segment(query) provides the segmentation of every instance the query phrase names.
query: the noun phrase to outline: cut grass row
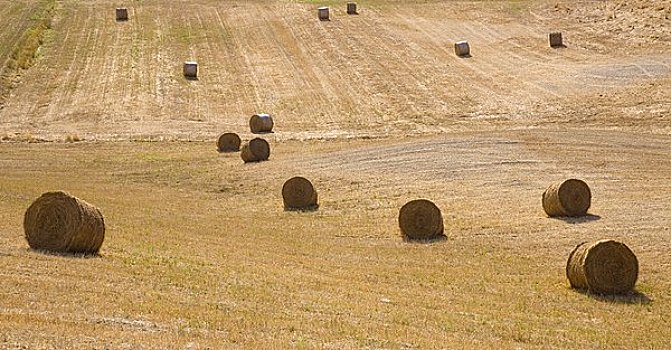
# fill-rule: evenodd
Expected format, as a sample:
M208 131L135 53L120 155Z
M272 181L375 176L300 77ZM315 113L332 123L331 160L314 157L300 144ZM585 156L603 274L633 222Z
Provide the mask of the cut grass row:
M21 36L11 52L3 67L0 67L0 106L4 103L8 97L10 92L22 70L25 70L34 65L39 55L39 50L44 42L47 31L51 28L53 17L55 10L55 0L43 0L30 18L31 24L28 28Z

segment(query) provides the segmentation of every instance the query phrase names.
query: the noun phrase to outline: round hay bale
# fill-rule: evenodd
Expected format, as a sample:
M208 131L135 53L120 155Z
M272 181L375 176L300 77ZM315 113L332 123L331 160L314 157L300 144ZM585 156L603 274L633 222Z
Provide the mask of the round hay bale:
M252 133L268 133L272 132L274 124L272 117L268 114L254 114L249 121L250 128Z
M240 150L241 140L237 134L233 133L223 133L218 139L217 144L217 148L219 152L236 152Z
M191 79L195 80L198 79L198 63L194 61L188 61L184 63L183 68L183 74L187 79Z
M353 2L349 2L346 4L347 8L347 14L354 15L358 14L357 9L357 4Z
M542 202L544 210L548 216L553 217L572 216L570 217L585 216L591 204L591 194L590 189L586 183L581 180L575 179L569 179L562 182L552 184L544 192L542 198Z
M412 240L429 240L444 237L444 228L442 215L440 209L431 201L424 199L417 199L406 203L400 210L398 219L401 232L405 239Z
M459 41L454 44L455 54L460 57L470 57L470 47L468 42L466 41Z
M251 140L241 148L241 156L242 160L246 163L251 162L256 162L268 160L270 153L270 147L267 141L260 138L256 138Z
M330 20L329 15L329 7L319 7L318 10L318 17L320 21L328 21Z
M24 220L24 230L26 239L32 249L61 253L73 253L94 254L98 252L104 240L105 226L102 214L98 208L82 200L61 191L44 193L28 207L25 213Z
M293 177L285 182L282 189L283 202L285 210L316 210L318 207L318 196L311 182L305 178L301 177Z
M634 289L638 274L638 261L634 253L623 243L612 240L600 240L593 244L581 243L572 251L567 262L566 273L572 288L589 291L590 293L616 295L629 293Z
M562 34L561 32L552 32L550 33L549 34L549 41L550 47L554 48L563 47L563 43Z
M127 21L128 19L128 9L126 8L116 8L115 12L116 14L116 20L119 21Z

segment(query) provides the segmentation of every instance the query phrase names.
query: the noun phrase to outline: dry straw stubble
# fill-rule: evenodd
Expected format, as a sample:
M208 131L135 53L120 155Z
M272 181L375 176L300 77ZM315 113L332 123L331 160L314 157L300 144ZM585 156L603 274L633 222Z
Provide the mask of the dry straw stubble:
M318 195L311 182L303 177L293 177L285 182L282 189L283 202L285 210L301 210L305 211L310 210L315 210L319 207L318 202Z
M400 210L398 221L404 239L409 240L432 240L444 238L444 227L442 215L440 209L431 201L424 199L418 199L407 202Z
M638 261L634 253L623 243L612 240L601 240L591 244L584 242L578 245L571 253L567 262L566 271L571 287L580 290L585 290L597 294L605 294L610 295L625 294L633 291L638 275Z
M240 150L241 140L237 134L233 133L224 133L220 135L217 141L217 148L219 152L236 152Z
M260 138L256 138L251 140L241 148L241 156L242 160L246 163L251 162L258 162L268 160L270 155L270 147L267 141Z
M105 228L103 215L98 208L82 200L61 191L44 193L28 207L25 213L24 220L24 232L29 245L32 249L61 253L70 253L93 254L98 252L104 240Z
M584 181L576 179L569 179L562 182L551 184L544 192L542 198L542 202L544 210L549 217L576 217L586 215L591 203L591 192L589 187Z

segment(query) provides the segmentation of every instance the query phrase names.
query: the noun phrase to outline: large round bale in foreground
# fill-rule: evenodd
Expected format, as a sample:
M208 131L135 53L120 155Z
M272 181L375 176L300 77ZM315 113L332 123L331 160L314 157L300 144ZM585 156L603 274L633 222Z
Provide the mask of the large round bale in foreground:
M233 133L223 133L218 139L217 144L217 148L219 152L236 152L240 150L241 140L237 134Z
M316 210L318 207L318 195L310 181L303 177L293 177L285 182L282 189L283 202L285 210Z
M576 179L569 179L562 182L552 184L543 192L542 202L544 210L549 217L564 217L568 216L572 217L585 216L591 204L591 194L590 189L584 181Z
M251 140L241 148L241 156L242 160L246 163L251 162L258 162L268 160L270 153L270 147L267 141L260 138L256 138Z
M45 193L31 204L25 213L24 220L24 232L29 245L32 249L61 253L70 253L93 254L98 252L104 240L105 226L102 214L98 208L82 200L61 191Z
M401 232L405 239L412 240L431 240L444 237L444 228L442 215L440 209L431 201L424 199L416 199L405 204L399 211L399 224Z
M255 114L251 117L249 121L250 129L252 133L268 133L272 132L274 124L272 117L268 114L263 113L261 114Z
M591 244L584 242L578 245L569 256L566 268L566 273L572 288L583 290L598 294L625 294L633 291L638 275L638 261L635 255L625 244L612 240L601 240Z

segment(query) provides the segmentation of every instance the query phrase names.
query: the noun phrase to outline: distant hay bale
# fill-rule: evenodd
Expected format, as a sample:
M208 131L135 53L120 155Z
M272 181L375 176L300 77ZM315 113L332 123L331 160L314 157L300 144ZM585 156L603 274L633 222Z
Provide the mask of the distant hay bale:
M126 8L116 8L116 20L119 21L127 21L128 19L128 9Z
M235 133L224 133L219 136L217 143L217 148L219 152L236 152L240 150L241 140L239 136Z
M252 133L271 133L274 126L273 118L268 114L262 113L260 114L255 114L250 118L249 123L250 129Z
M575 179L569 179L562 182L555 183L549 186L543 194L542 199L543 207L547 215L551 217L572 217L585 216L591 204L591 193L587 184L581 180Z
M285 210L316 210L318 207L318 196L311 182L305 178L301 177L293 177L285 182L282 189L283 202Z
M601 240L591 244L584 242L575 247L569 256L566 268L566 274L572 288L583 290L598 294L625 294L633 291L638 275L638 261L635 255L625 244L612 240Z
M460 57L465 57L470 56L470 47L468 42L466 41L459 41L454 44L455 54Z
M357 9L357 4L353 2L348 2L347 5L347 14L354 15L358 14Z
M406 240L430 240L444 237L444 228L442 215L440 209L431 201L424 199L418 199L407 202L400 210L398 219L401 232Z
M183 74L186 78L191 79L197 79L198 77L198 66L197 62L193 61L188 61L184 63L183 68Z
M259 138L255 138L250 141L242 147L241 152L241 156L242 160L246 163L253 162L258 162L268 160L270 153L270 147L267 141L263 139Z
M105 226L102 214L98 208L82 200L61 191L45 193L31 204L25 213L24 220L24 230L26 239L32 249L61 253L71 253L94 254L98 252L104 240Z
M328 21L330 20L329 15L329 7L319 7L318 10L318 17L320 21Z
M564 46L563 44L562 33L560 32L552 32L550 33L549 34L549 42L551 47L555 48Z

